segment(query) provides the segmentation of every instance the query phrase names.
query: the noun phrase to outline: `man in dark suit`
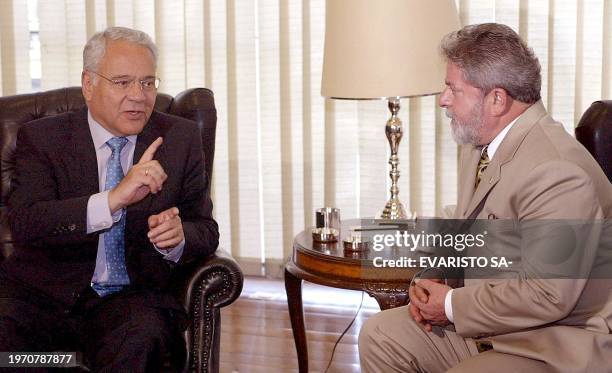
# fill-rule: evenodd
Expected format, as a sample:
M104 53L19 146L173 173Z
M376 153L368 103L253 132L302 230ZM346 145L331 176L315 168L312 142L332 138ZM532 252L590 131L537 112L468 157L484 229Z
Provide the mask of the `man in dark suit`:
M162 357L169 352L179 367L185 353L181 333L186 325L185 311L167 289L170 276L183 265L213 252L218 246L218 226L213 219L199 131L195 123L153 111L159 79L155 76L157 49L147 34L126 28L114 27L92 36L85 47L82 87L87 106L84 110L39 120L24 126L18 134L14 187L9 202L9 219L17 250L0 266L0 351L84 351L89 367L96 371L147 371L159 369Z

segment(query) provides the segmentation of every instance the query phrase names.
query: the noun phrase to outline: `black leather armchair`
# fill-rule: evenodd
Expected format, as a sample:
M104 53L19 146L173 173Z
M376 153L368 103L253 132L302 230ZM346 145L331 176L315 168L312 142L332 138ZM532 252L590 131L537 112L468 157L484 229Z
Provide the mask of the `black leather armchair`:
M209 372L219 372L220 324L220 308L231 304L241 293L243 282L243 274L234 259L219 248L215 254L191 266L176 276L172 286L183 303L190 317L189 326L185 333L187 352L186 371ZM0 262L13 252L13 243L7 221L7 202L15 165L14 157L17 131L22 124L39 118L82 108L85 104L80 87L72 87L39 93L0 97L1 194L0 207L1 213L0 236ZM185 90L174 98L166 94L158 94L155 106L157 110L196 121L201 131L206 160L206 171L212 176L216 127L216 110L212 91L202 88Z
M577 140L581 142L593 156L601 166L611 183L612 181L612 100L594 101L589 108L584 113L575 129L575 133Z

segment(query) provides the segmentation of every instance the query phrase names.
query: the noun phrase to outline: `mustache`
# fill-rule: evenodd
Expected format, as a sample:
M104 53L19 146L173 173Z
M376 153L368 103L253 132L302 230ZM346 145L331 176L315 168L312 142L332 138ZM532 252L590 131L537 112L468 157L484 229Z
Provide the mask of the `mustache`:
M452 113L447 109L445 111L445 116L450 119L454 119L454 117Z

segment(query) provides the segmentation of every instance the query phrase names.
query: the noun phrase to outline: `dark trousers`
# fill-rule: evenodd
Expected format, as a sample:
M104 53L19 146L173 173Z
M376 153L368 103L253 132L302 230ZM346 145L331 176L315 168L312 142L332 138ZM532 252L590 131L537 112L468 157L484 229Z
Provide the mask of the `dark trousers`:
M93 371L108 372L122 371L137 372L154 372L160 370L165 358L169 357L176 370L180 370L186 354L182 332L185 322L184 312L159 306L152 302L152 291L142 290L128 290L101 298L91 289L87 289L76 306L67 311L51 300L30 290L21 284L0 279L0 351L20 352L33 351L80 351L83 355L83 364Z

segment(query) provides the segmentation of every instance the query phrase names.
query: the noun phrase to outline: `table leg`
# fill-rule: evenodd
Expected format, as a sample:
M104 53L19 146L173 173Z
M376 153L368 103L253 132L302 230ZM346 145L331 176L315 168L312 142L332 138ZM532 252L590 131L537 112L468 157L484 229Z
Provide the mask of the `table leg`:
M308 373L308 357L306 336L303 311L301 289L302 280L299 278L292 275L289 271L285 270L285 287L287 296L288 306L291 322L298 359L299 373Z

